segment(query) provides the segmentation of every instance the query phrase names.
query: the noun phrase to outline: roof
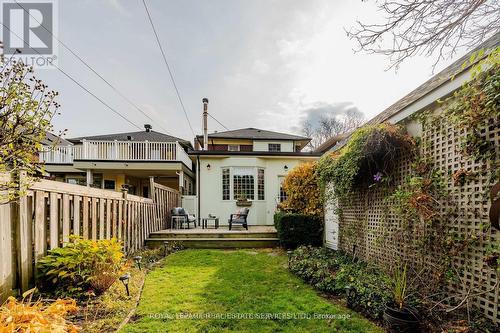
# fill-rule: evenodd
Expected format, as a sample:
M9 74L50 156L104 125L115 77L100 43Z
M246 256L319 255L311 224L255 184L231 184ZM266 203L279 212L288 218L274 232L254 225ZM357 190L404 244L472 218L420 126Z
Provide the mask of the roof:
M42 144L49 146L51 145L68 146L73 144L69 141L59 136L47 131L46 134L45 138L42 140Z
M457 74L469 69L471 65L463 67L464 62L468 62L472 54L482 49L492 49L496 47L500 44L500 33L497 33L474 49L450 65L418 87L376 116L366 123L369 124L373 124L382 123L408 106L452 79Z
M245 129L240 129L228 131L212 133L208 134L208 138L216 138L239 139L266 140L283 140L306 141L310 141L310 138L305 137L301 136L282 133L270 131L254 128L243 128ZM203 138L203 136L199 134L198 138Z
M100 135L79 137L75 138L67 139L70 141L75 143L84 140L113 141L115 140L120 141L139 141L162 142L175 142L177 141L185 146L191 146L190 142L186 140L162 133L151 130L152 131L142 131L122 133Z
M337 135L336 135L328 139L324 142L314 149L314 152L319 153L324 153L331 149L332 148L340 141L344 139L349 136L350 132L349 132L341 134Z

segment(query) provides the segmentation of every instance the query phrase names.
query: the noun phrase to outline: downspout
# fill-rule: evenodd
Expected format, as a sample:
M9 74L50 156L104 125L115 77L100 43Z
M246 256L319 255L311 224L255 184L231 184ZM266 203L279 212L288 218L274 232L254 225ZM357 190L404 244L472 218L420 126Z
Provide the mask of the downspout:
M201 221L200 217L201 213L200 209L201 209L200 201L201 196L200 189L201 188L200 181L200 159L198 154L197 156L197 197L198 213L197 211L198 226L200 225Z

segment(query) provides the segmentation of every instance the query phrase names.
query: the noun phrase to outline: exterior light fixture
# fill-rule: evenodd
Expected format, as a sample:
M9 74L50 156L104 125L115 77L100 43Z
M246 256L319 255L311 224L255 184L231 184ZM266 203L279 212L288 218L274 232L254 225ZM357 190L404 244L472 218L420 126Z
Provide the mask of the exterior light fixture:
M141 270L141 264L142 256L135 256L133 259L137 266L138 266L139 270Z
M206 165L207 170L210 170L211 169L211 165L209 164Z
M164 256L167 256L168 252L169 242L167 241L165 241L163 242L164 246Z
M119 280L122 282L126 289L127 296L130 296L129 291L129 286L128 288L130 276L129 272L124 275L119 277Z
M285 172L286 171L288 171L288 167L286 164L284 167Z
M290 268L290 264L291 258L293 251L289 250L287 251L288 263L288 268Z

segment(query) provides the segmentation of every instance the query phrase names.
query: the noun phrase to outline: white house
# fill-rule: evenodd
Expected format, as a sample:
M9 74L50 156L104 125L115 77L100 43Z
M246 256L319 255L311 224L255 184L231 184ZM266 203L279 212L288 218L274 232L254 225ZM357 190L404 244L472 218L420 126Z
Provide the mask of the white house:
M196 164L197 186L197 196L195 204L198 218L204 218L210 214L219 217L221 225L227 224L230 214L235 213L239 207L238 198L246 197L250 209L248 220L248 225L272 225L277 204L285 198L285 194L282 189L282 182L288 171L301 163L318 159L321 154L301 151L311 139L305 137L251 128L241 129L198 136L195 140L195 150L188 153Z

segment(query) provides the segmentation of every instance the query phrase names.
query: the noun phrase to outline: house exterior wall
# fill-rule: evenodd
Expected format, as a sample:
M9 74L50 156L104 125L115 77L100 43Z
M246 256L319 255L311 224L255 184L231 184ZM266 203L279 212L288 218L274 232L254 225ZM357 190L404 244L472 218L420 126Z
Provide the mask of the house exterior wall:
M281 146L281 152L294 152L294 142L292 141L267 141L255 140L253 143L254 151L269 151L268 146L270 144L280 144Z
M280 186L280 177L286 176L286 173L301 162L315 160L310 158L292 157L264 157L254 156L210 157L202 156L200 159L200 171L199 175L200 189L200 218L206 217L210 214L219 216L221 225L226 225L228 221L230 214L235 213L238 208L236 205L236 200L231 197L230 200L223 200L222 195L222 169L234 167L252 167L264 169L264 200L257 200L257 193L255 193L255 200L252 201L248 218L249 225L273 225L273 217L276 209ZM210 169L206 168L209 163Z

